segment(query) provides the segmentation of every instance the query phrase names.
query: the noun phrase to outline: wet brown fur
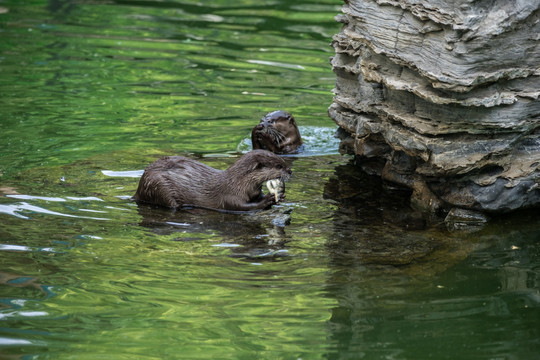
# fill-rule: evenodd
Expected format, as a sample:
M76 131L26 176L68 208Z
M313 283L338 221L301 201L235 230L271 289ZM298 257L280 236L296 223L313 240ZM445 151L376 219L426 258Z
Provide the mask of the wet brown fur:
M133 198L135 201L159 205L171 208L198 207L219 210L244 211L263 209L271 206L277 202L272 194L264 196L261 190L262 184L269 180L279 178L284 181L289 178L291 171L282 158L270 152L263 150L253 150L240 158L226 170L219 170L194 160L179 156L164 157L149 165L145 170L140 180L138 188Z
M302 143L302 139L294 118L289 112L278 110L267 114L261 119L260 123L253 128L252 133L252 141L253 149L263 149L268 150L277 154L290 154L297 153Z

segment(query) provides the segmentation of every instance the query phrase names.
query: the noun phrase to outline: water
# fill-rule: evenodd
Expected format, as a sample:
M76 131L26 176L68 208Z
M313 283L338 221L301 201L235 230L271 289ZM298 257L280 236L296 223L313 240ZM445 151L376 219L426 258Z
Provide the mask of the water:
M328 45L340 26L332 18L339 13L339 2L319 0L297 2L273 1L96 1L90 2L9 0L0 2L0 277L0 358L69 359L267 358L300 359L534 359L540 350L540 222L534 210L496 219L480 233L449 233L442 226L425 227L407 206L407 191L388 187L351 165L351 159L338 154L335 127L326 114L334 81L328 61L333 51ZM249 150L249 131L266 112L280 108L293 113L306 140L306 152L289 158L293 171L284 203L260 214L233 215L200 211L178 212L137 205L130 201L143 168L161 155L182 154L224 169L241 153Z

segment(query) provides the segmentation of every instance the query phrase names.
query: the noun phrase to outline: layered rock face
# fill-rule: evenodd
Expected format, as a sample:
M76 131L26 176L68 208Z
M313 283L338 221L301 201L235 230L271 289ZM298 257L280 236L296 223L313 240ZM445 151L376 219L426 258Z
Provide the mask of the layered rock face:
M486 212L503 212L540 204L540 0L348 0L336 19L343 23L342 31L332 39L336 53L331 62L337 76L334 101L329 110L330 117L347 133L341 142L342 151L357 154L360 163L379 164L378 170L384 179L405 185L414 190L410 201L415 207L431 213L455 207Z

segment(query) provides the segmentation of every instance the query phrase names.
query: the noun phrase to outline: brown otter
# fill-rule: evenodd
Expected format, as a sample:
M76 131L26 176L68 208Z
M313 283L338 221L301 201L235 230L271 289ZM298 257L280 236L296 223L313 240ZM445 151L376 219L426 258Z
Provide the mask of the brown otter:
M252 133L252 141L253 149L263 149L271 151L278 154L290 154L298 152L302 144L302 140L294 118L289 112L278 110L267 114L261 119L260 123L253 128Z
M277 202L272 194L262 195L262 184L269 180L276 179L287 180L292 173L282 158L270 152L263 150L254 150L245 154L226 170L219 170L191 159L179 156L164 157L149 165L145 170L140 180L138 188L133 198L135 201L159 205L171 208L196 207L216 210L247 211L268 208ZM282 194L279 199L284 199Z

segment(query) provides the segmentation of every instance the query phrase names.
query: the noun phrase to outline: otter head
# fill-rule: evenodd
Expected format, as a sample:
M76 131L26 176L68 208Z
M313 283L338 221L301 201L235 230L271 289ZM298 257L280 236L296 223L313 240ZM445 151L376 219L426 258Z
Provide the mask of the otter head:
M259 124L252 129L252 143L254 149L265 149L280 154L284 154L295 153L302 144L301 136L294 118L289 112L278 110L269 113L263 116Z
M249 183L249 187L260 189L263 183L269 180L278 179L285 181L289 179L292 173L291 169L287 165L285 161L280 157L271 152L264 150L252 150L244 155L231 166L227 171L231 176L234 175L241 177L240 182Z

